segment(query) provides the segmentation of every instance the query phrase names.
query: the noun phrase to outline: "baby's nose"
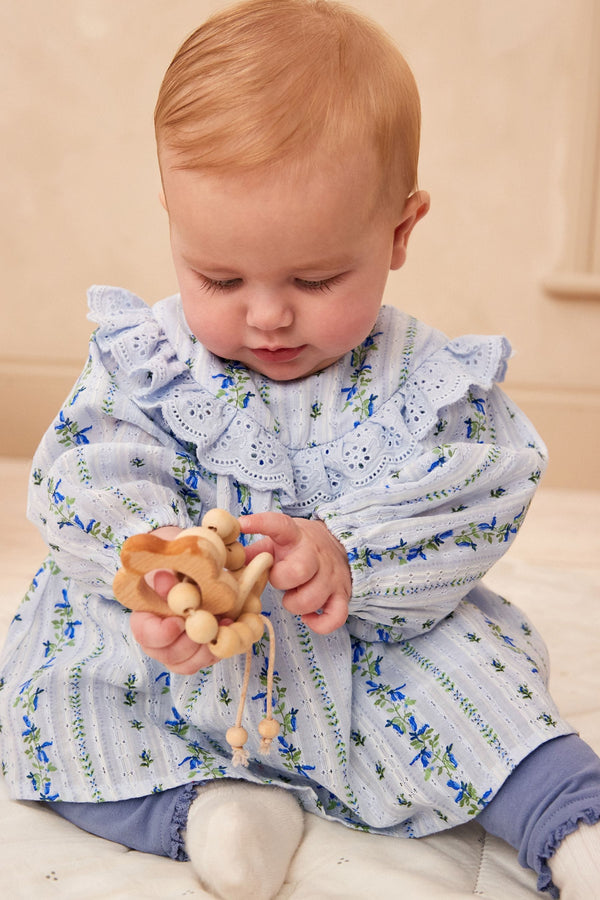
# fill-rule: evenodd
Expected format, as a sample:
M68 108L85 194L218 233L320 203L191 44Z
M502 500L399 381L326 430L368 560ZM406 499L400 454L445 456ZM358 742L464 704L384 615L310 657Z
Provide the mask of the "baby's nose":
M290 326L294 318L293 308L283 295L272 293L257 293L248 300L246 319L249 326L262 331L273 331Z

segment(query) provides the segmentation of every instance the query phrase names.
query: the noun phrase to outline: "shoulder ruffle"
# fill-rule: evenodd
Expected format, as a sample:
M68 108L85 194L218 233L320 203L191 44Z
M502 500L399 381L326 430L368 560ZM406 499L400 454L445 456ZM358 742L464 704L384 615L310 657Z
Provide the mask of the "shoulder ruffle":
M181 376L186 370L186 366L178 357L173 346L167 341L163 329L157 321L152 309L140 298L131 292L119 288L100 286L94 286L88 290L89 319L98 324L93 339L102 356L112 357L118 364L120 375L126 378L135 398L150 398L169 388L174 380Z
M246 409L218 395L220 363L208 354L205 367L198 367L198 354L207 353L176 323L166 300L158 313L133 294L118 288L95 287L89 291L90 317L99 324L95 339L101 353L110 355L118 364L117 383L149 416L170 432L178 442L195 444L198 460L207 471L232 478L258 491L276 491L286 512L309 515L317 503L330 501L345 490L369 485L385 471L396 471L414 453L417 443L433 431L444 408L466 397L473 386L488 389L503 378L511 349L505 338L468 336L443 343L443 336L415 322L424 337L406 369L400 385L361 424L345 425L327 441L293 448L286 446L274 426L268 408L255 402ZM193 366L188 353L196 353Z
M404 418L409 431L414 438L421 439L431 432L436 425L443 409L467 396L472 387L477 387L488 390L496 383L503 382L506 372L507 364L512 352L510 344L506 338L499 336L484 336L468 335L450 341L419 363L407 379L403 389L405 400Z
M264 491L278 491L289 500L294 496L293 470L285 448L256 421L225 399L220 398L195 379L188 364L180 357L189 347L175 348L153 310L134 294L119 288L94 286L88 293L90 316L99 325L94 339L102 355L112 357L118 364L117 383L151 419L169 430L178 442L195 444L198 461L206 470L218 475L228 475L253 488Z
M404 382L392 396L380 406L370 418L330 443L307 449L295 455L295 482L301 496L300 509L328 500L350 487L357 489L373 483L384 473L400 469L414 453L418 443L432 433L438 425L444 409L467 398L470 391L476 388L487 390L504 378L511 351L509 342L503 337L466 336L449 342L434 350L423 360L416 359Z

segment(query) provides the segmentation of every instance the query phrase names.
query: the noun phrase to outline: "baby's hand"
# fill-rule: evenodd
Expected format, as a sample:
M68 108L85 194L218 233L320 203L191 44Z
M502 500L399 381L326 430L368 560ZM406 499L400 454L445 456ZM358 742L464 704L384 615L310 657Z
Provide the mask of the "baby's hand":
M187 675L193 675L200 669L213 664L218 659L211 652L207 644L199 644L191 640L186 632L183 618L175 616L162 617L149 612L133 611L130 618L131 629L134 637L147 655L159 661L171 672Z
M321 634L331 633L344 624L348 616L348 605L352 590L350 570L345 549L321 521L290 517L281 513L267 512L240 517L241 531L247 534L261 534L266 537L247 547L247 562L259 552L266 550L274 556L274 562L268 578L274 587L285 591L283 605L289 612L300 615L305 623L314 631Z
M195 643L186 633L184 619L178 616L170 615L165 617L142 611L132 611L130 618L130 624L133 636L146 654L167 667L171 672L187 675L195 674L198 670L214 663L218 659L210 652L208 645ZM155 570L147 575L146 579L157 594L164 599L166 605L168 592L178 581L174 572L166 570ZM168 526L157 530L153 533L164 539L174 539L181 529Z

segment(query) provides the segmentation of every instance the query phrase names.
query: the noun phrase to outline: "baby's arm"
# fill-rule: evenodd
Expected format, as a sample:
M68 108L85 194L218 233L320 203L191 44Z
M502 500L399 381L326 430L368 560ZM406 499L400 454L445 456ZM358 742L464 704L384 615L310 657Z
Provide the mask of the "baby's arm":
M352 590L350 570L345 549L321 521L291 517L281 513L267 512L240 517L241 531L247 534L262 534L265 538L248 548L248 559L265 549L273 555L274 563L271 569L269 579L273 587L285 591L283 605L290 612L301 616L304 622L314 631L321 634L331 633L344 624L348 615L348 606Z
M405 640L429 630L448 615L510 546L521 525L545 464L545 451L531 425L497 388L487 391L479 388L442 410L443 415L433 433L425 435L397 471L387 471L369 483L341 491L338 496L320 504L314 512L347 550L353 589L349 609L351 633L366 640Z

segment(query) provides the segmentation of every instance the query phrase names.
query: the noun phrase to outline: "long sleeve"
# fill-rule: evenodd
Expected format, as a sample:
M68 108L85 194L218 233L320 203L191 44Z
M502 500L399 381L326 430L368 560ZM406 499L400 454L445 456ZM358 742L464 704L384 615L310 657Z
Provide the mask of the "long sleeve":
M448 614L511 544L522 523L545 464L545 448L530 423L496 386L485 389L471 386L456 401L440 409L437 424L421 437L413 453L399 469L361 490L344 493L330 503L319 505L317 513L346 548L353 578L353 593L350 604L352 632L367 639L402 640L427 631Z
M177 441L155 410L145 409L134 398L135 386L129 374L126 380L118 361L96 336L92 338L88 362L72 393L47 432L34 458L29 498L28 514L52 549L54 559L64 576L74 576L84 588L112 595L110 584L119 565L119 551L125 537L171 524L186 527L197 522L202 504L205 474L185 445ZM160 345L151 349L155 374L161 369ZM163 370L173 372L173 366L163 366Z

